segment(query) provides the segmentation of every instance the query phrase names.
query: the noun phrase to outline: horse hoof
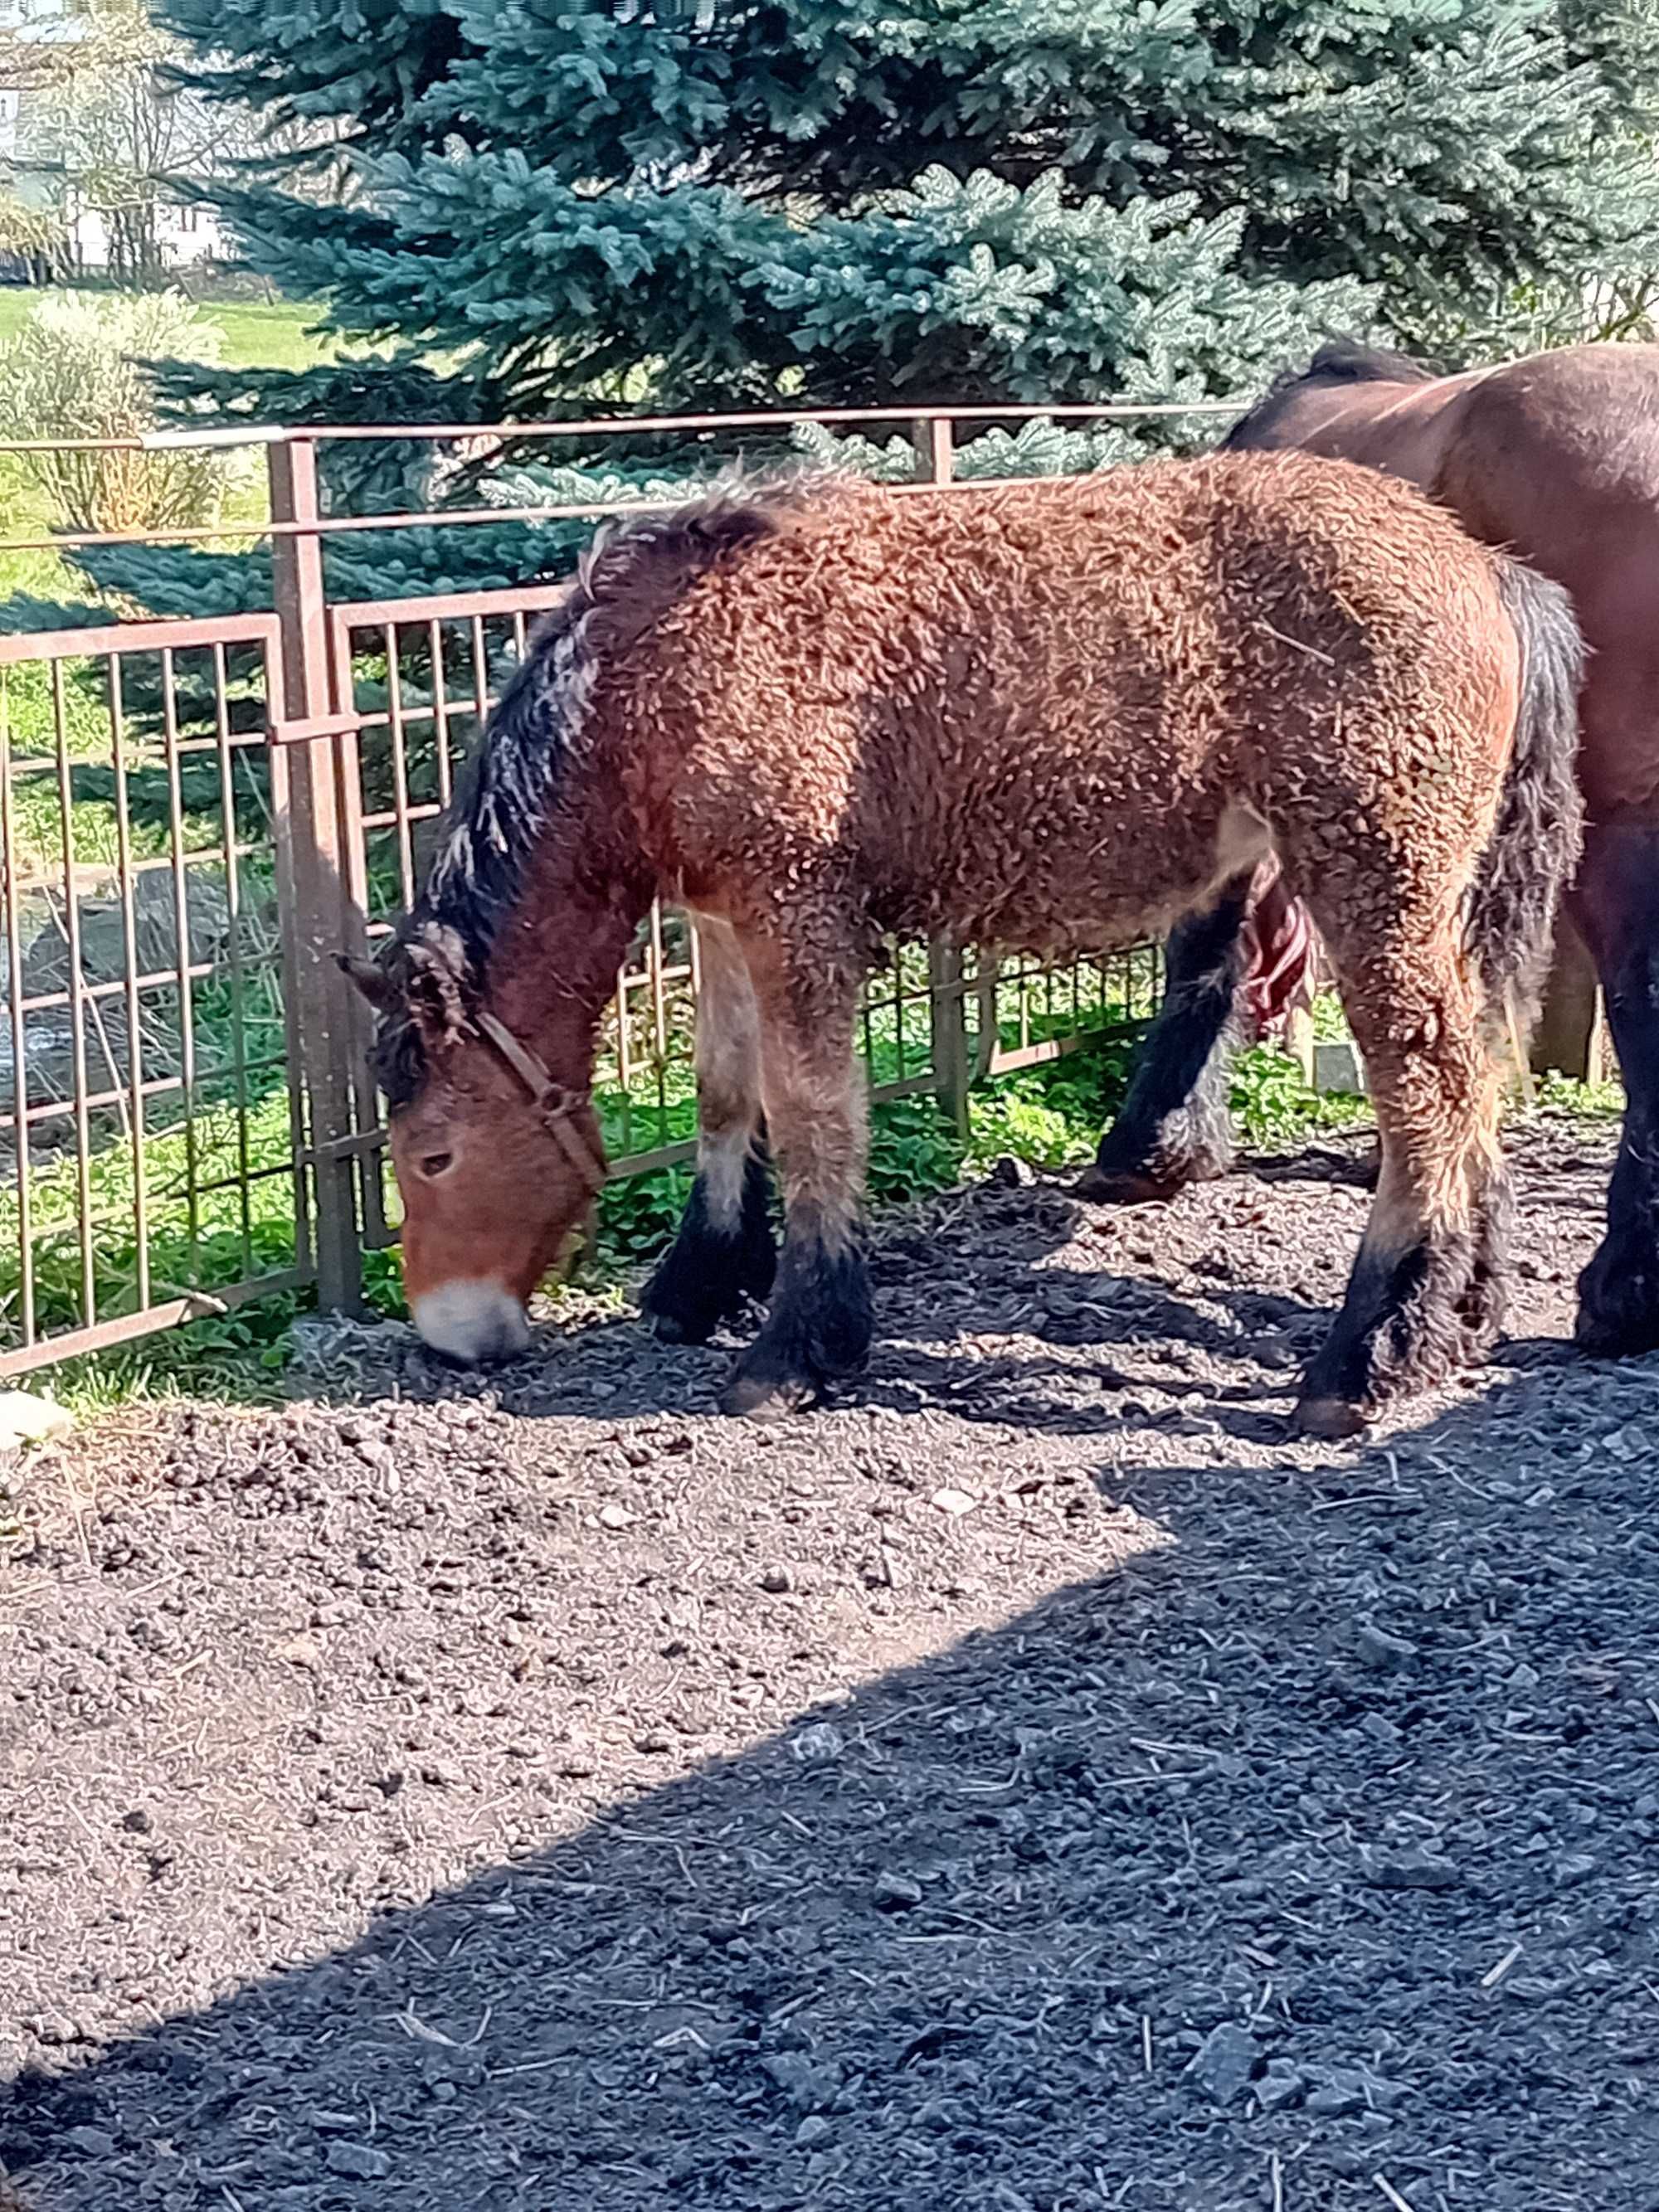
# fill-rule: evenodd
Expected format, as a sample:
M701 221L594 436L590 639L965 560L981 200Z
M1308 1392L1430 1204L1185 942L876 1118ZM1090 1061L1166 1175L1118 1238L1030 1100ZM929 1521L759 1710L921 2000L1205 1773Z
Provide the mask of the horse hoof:
M1292 1427L1297 1434L1324 1441L1343 1441L1363 1433L1370 1425L1368 1417L1351 1401L1333 1396L1300 1399L1292 1414Z
M815 1382L805 1376L746 1373L739 1369L720 1395L720 1410L727 1416L762 1422L781 1420L813 1408L821 1401L822 1391Z
M700 1346L707 1343L718 1326L718 1321L667 1311L653 1311L647 1308L641 1316L655 1341L668 1346Z
M1160 1178L1148 1174L1106 1171L1093 1166L1084 1173L1073 1188L1073 1195L1084 1203L1127 1206L1165 1201L1176 1196L1185 1186L1185 1179Z
M1613 1360L1640 1357L1659 1349L1659 1315L1599 1315L1580 1309L1574 1327L1574 1346L1584 1358Z

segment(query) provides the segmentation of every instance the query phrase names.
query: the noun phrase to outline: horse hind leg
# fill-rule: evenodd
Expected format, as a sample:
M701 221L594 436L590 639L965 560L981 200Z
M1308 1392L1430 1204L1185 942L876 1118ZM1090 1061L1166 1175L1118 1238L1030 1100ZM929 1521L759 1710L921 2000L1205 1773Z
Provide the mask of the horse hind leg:
M772 1289L776 1265L761 1109L759 1020L752 984L732 928L722 922L694 917L698 952L699 985L696 1049L699 1125L696 1175L675 1239L661 1260L642 1297L642 1311L659 1340L704 1344L723 1323L738 1318L750 1300L763 1304Z
M1304 1432L1330 1437L1355 1434L1392 1398L1433 1384L1482 1358L1495 1340L1503 1319L1508 1194L1498 1131L1502 1090L1501 1029L1486 1018L1478 990L1444 927L1437 934L1400 929L1379 948L1362 950L1328 930L1345 1006L1370 1070L1382 1153L1377 1192L1339 1317L1307 1372L1295 1419Z
M1234 1155L1230 1081L1232 1056L1245 1031L1240 993L1246 965L1243 935L1251 879L1247 875L1231 884L1213 906L1182 919L1165 945L1165 998L1136 1059L1123 1108L1101 1141L1096 1162L1078 1183L1076 1195L1090 1202L1131 1204L1169 1198L1190 1182L1221 1178L1231 1169Z

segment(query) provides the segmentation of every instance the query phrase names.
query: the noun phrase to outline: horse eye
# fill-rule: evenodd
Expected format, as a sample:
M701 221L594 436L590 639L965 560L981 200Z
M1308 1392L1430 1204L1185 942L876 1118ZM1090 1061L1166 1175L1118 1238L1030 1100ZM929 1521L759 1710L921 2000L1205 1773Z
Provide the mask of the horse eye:
M435 1179L441 1176L453 1164L453 1156L452 1152L443 1152L424 1156L418 1164L420 1172L426 1179Z

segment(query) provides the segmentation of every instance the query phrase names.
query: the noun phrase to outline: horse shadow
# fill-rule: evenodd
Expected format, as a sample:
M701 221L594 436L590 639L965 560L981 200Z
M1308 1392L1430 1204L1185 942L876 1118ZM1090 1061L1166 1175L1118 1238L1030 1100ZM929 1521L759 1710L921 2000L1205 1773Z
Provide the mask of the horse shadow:
M41 2212L1071 2212L1300 2204L1358 2212L1389 2189L1413 2206L1522 2203L1545 2212L1646 2212L1659 2134L1644 2072L1659 1948L1648 1877L1659 1728L1649 1699L1659 1457L1585 1457L1595 1410L1530 1376L1339 1468L1262 1471L1186 1463L1115 1476L1115 1547L1104 1566L793 1717L747 1746L598 1808L524 1786L526 1840L443 1888L368 1916L357 1939L229 1990L215 2003L15 2081L0 2112L0 2163ZM484 1721L466 1719L455 1756L495 1762ZM319 1853L362 1851L318 1832Z

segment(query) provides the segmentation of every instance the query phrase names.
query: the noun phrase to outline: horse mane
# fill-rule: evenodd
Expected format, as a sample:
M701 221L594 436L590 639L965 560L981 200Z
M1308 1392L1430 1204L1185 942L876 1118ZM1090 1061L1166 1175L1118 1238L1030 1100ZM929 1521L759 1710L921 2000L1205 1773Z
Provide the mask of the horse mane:
M1442 373L1400 351L1369 344L1348 337L1339 337L1321 345L1304 368L1284 368L1275 377L1262 398L1232 428L1222 442L1221 451L1248 449L1293 394L1316 385L1377 383L1418 385L1436 381Z
M426 1079L428 1059L422 1028L410 1003L416 992L441 1024L458 1030L477 998L501 929L523 894L530 865L580 750L588 698L600 660L635 641L700 574L734 550L786 528L811 491L825 488L826 471L805 470L764 481L725 475L693 502L601 529L580 562L567 599L538 623L459 776L423 888L381 957L380 965L396 997L378 1026L373 1055L374 1076L392 1109L411 1102Z

